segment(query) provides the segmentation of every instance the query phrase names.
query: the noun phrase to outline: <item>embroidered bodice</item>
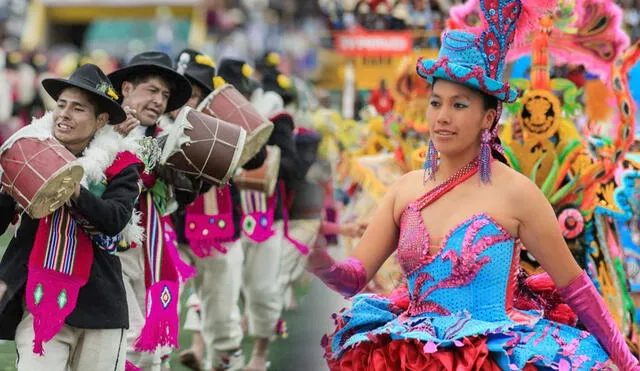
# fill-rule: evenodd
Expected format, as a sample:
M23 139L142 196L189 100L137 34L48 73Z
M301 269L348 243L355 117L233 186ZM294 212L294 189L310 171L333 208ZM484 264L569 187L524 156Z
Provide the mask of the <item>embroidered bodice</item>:
M426 197L422 197L407 206L402 215L397 255L398 260L407 278L411 303L408 313L413 315L430 313L440 315L448 315L466 311L475 319L490 321L512 320L519 323L534 320L530 313L523 313L512 308L513 296L515 288L519 263L519 242L486 213L476 214L468 218L452 229L444 238L440 249L434 254L429 252L430 240L429 232L422 219L421 210L427 205Z

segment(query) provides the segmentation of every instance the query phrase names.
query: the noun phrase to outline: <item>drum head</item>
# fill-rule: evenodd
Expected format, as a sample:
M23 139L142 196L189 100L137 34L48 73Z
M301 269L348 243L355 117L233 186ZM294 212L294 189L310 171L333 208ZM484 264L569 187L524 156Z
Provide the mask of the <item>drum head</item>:
M265 122L264 124L257 128L250 134L247 137L244 148L239 161L239 167L244 165L253 158L268 141L275 126L270 122Z
M168 129L164 131L166 134L163 133L161 143L161 150L160 164L166 164L169 158L180 151L182 146L191 140L189 136L185 134L185 130L193 129L193 126L187 121L186 116L189 110L188 108L183 108L174 122Z
M26 210L27 214L33 218L38 219L42 218L52 213L70 199L73 193L80 182L84 174L82 166L77 163L72 163L57 171L47 182L43 184L34 197L31 203Z
M259 152L262 147L266 144L273 130L273 123L260 114L251 103L239 92L231 85L225 84L208 95L195 110L241 127L246 130L247 136L244 148L239 161L239 166L243 166Z

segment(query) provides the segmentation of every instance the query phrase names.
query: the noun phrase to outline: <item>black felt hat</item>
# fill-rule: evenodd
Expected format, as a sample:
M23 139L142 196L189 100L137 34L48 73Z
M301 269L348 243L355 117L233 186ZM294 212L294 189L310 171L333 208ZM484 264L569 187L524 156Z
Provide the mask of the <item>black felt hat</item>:
M42 80L42 86L53 99L57 100L62 92L67 88L74 87L84 90L93 95L99 102L101 106L109 115L109 124L118 124L126 119L126 114L118 102L119 97L111 82L100 68L93 64L88 63L79 67L68 79L54 78L50 78Z
M182 73L191 83L197 85L204 91L206 96L214 90L213 79L216 74L215 65L211 58L192 49L184 49L177 56L175 69L178 73Z
M157 74L174 86L174 88L171 92L168 101L166 111L172 111L182 107L191 98L191 85L187 79L173 69L173 65L169 56L161 52L150 51L141 53L133 57L131 61L124 67L111 73L108 76L118 92L121 93L121 87L123 82L137 75Z
M260 86L259 82L251 78L253 72L253 68L245 62L241 60L227 58L220 61L218 68L218 76L222 77L226 82L232 85L243 94L247 96L252 94L254 90Z
M262 84L264 92L271 91L276 93L282 97L285 105L295 101L296 97L297 97L295 89L292 82L289 77L281 73L276 69L267 69L263 77Z
M281 60L280 56L277 52L273 51L267 51L264 55L256 60L256 67L259 71L263 72L269 69L273 69L277 68L280 64L280 60Z

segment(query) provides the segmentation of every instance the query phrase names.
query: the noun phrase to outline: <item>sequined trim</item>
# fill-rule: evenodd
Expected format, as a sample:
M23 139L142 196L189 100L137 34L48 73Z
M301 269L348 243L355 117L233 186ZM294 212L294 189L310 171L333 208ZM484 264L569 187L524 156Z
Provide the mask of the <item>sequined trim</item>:
M398 251L398 259L403 267L406 275L410 276L425 266L433 262L436 258L442 254L442 247L446 246L452 234L468 223L481 218L485 218L495 227L499 230L502 236L515 241L517 239L499 223L495 219L485 212L476 213L462 221L449 230L443 239L441 247L438 253L433 255L429 254L429 246L430 236L420 212L412 201L405 209L401 215L401 230ZM410 237L406 231L409 231L415 235ZM406 219L411 218L416 220Z

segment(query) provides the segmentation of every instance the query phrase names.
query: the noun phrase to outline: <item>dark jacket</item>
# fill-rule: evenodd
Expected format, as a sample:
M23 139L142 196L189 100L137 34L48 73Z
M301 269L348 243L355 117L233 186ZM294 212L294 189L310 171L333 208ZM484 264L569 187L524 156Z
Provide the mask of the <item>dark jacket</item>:
M298 154L293 136L294 124L292 117L288 115L279 115L271 119L274 124L274 129L268 141L268 145L275 145L279 147L281 151L281 158L278 179L284 182L287 199L293 194L303 179L301 175L302 164ZM278 187L277 192L278 201L274 216L276 220L282 220L282 214L283 200Z
M75 309L67 318L65 323L73 327L92 329L111 329L128 328L129 324L126 297L119 258L104 251L94 245L94 256L88 283L80 289ZM131 217L135 202L139 193L139 175L137 166L133 165L125 168L109 181L102 196L98 197L82 187L79 198L71 204L72 208L91 223L96 229L107 235L114 236L125 228ZM33 219L24 214L16 235L11 241L0 263L0 277L7 285L7 292L0 301L0 339L14 340L16 328L22 317L28 263L40 219ZM0 231L5 232L16 213L16 205L10 196L0 193Z

